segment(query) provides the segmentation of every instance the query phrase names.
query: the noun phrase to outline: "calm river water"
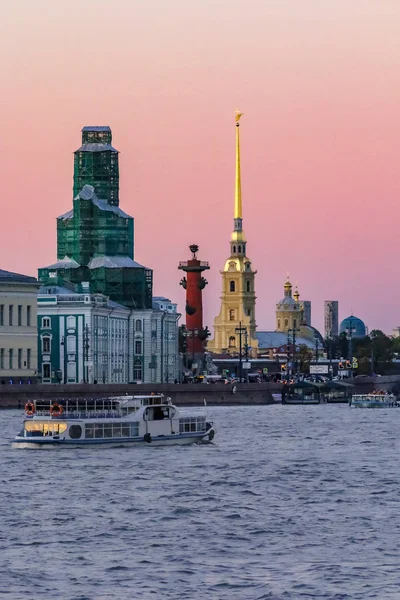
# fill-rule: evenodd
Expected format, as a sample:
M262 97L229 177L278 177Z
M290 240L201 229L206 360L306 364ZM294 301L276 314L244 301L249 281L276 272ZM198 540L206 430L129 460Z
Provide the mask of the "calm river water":
M347 599L400 599L400 521L399 438L400 410L350 410L346 405L326 406L271 406L240 408L208 408L219 428L214 445L188 447L35 451L11 449L9 442L20 429L22 411L0 411L0 476L0 598L7 600L51 600L200 599L220 600Z

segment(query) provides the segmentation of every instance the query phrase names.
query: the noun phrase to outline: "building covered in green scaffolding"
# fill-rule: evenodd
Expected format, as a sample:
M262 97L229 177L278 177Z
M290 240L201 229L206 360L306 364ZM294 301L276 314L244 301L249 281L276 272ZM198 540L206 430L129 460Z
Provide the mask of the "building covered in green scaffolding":
M71 283L78 287L84 282L89 282L90 292L103 294L112 300L130 308L143 309L152 308L152 270L141 265L134 260L134 219L119 208L119 177L118 152L112 145L112 135L110 127L84 127L82 131L82 145L74 154L73 208L57 218L57 262L39 270L39 280L45 284L56 284Z

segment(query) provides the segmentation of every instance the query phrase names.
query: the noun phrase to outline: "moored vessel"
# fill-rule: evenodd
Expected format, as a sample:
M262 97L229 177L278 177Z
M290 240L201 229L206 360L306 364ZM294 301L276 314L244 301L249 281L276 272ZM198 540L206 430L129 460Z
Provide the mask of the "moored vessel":
M13 439L12 446L20 448L48 448L58 446L76 447L81 446L101 446L176 445L180 445L213 441L215 434L214 423L208 419L203 409L182 411L172 404L169 398L165 399L162 395L112 397L101 399L36 400L25 404L25 417L21 432Z
M400 403L393 394L388 393L386 392L381 391L377 392L373 392L368 394L356 394L352 396L349 402L349 406L355 408L395 408L400 407Z

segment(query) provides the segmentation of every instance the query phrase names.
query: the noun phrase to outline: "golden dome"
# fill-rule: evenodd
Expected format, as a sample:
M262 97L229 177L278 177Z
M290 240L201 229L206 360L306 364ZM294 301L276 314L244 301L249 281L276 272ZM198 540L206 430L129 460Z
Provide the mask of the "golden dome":
M289 280L288 278L284 285L284 288L287 289L292 289L292 285L290 281Z

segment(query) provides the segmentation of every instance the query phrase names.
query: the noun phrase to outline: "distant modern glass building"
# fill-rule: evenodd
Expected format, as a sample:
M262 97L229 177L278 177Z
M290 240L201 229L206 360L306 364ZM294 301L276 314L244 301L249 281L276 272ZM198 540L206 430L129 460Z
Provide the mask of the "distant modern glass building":
M339 314L338 301L329 300L324 302L324 330L326 339L330 339L334 338L338 336L339 322Z
M304 300L302 301L303 309L303 315L304 323L309 326L311 326L311 308L312 306L311 301Z
M340 334L345 333L351 333L352 338L361 338L367 336L367 330L364 322L360 319L352 315L343 320L340 324L340 328L339 330Z

